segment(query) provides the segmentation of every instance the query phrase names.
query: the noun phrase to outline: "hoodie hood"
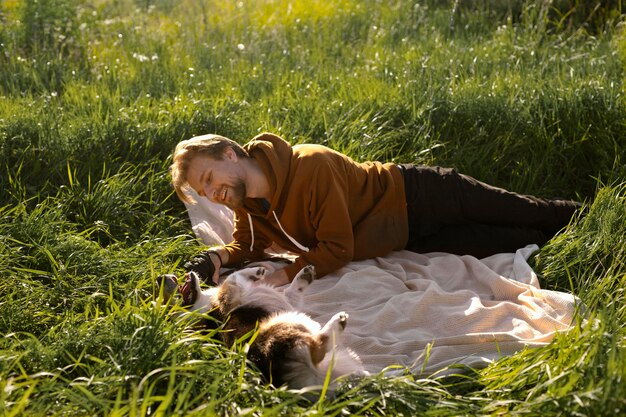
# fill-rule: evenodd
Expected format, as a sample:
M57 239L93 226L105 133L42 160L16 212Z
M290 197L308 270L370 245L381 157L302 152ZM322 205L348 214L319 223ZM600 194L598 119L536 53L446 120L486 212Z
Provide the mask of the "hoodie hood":
M269 209L255 199L247 199L244 204L251 234L250 252L254 251L255 234L252 216L261 216L275 221L285 237L301 251L308 252L309 248L299 242L284 229L275 211L281 212L287 192L281 201L283 190L286 186L289 176L293 154L291 146L283 139L270 133L262 133L251 140L244 148L259 164L270 185L271 197L269 204Z
M288 180L291 166L291 162L293 154L291 146L283 139L271 133L261 133L243 147L259 164L269 182L272 197L271 197L269 210L266 211L260 208L255 202L249 201L245 203L246 210L254 215L261 215L267 218L273 218L272 212L276 210L280 212L281 203L281 196Z

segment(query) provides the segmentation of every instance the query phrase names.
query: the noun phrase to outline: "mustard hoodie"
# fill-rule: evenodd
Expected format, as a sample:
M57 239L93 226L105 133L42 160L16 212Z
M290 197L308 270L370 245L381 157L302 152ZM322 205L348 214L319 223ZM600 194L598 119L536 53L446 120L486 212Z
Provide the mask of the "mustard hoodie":
M224 247L229 253L229 264L262 259L264 250L274 242L281 247L298 255L295 263L287 266L285 270L290 280L305 266L311 264L316 267L317 276L321 277L340 268L352 260L359 260L385 255L391 251L403 249L408 241L408 224L404 186L402 174L396 164L375 162L358 163L344 155L321 145L305 144L292 146L280 137L270 133L262 133L244 146L252 157L258 162L269 180L272 193L271 201L267 202L257 199L246 198L243 207L235 211L234 241Z

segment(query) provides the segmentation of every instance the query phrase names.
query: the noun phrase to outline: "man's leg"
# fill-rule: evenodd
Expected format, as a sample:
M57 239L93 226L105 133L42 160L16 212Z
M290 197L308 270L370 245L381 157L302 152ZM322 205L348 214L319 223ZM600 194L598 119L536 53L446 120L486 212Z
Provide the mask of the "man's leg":
M529 244L543 245L549 238L541 231L534 229L475 224L448 226L443 228L431 235L422 236L410 242L406 249L417 253L442 252L464 255L472 255L480 259L497 253L513 252Z
M427 237L432 242L426 245L434 250L450 240L455 240L455 232L467 248L466 253L482 245L492 247L487 251L508 251L513 246L521 247L528 243L542 244L567 225L580 203L562 200L548 200L507 191L487 184L448 168L419 166L403 166L409 218L409 243L406 248L424 247L425 243L419 243ZM460 240L455 247L462 247ZM453 252L459 254L459 248Z

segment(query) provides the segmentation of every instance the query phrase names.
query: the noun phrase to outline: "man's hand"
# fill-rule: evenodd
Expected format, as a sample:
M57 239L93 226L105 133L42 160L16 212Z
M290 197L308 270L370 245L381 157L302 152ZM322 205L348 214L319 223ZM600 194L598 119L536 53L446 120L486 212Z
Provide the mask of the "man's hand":
M191 271L196 272L205 283L210 284L217 285L219 278L219 273L221 265L221 257L213 250L207 250L201 252L189 261L185 262L183 266L186 271Z
M258 285L262 283L265 283L271 286L277 287L291 283L286 273L283 269L279 269L268 275L264 278L255 282L254 285Z

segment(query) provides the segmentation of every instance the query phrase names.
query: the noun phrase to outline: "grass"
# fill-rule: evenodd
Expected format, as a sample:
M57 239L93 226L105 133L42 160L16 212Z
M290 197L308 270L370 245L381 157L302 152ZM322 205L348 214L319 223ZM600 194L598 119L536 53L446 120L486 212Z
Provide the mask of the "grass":
M626 413L626 296L626 219L626 113L623 82L626 45L620 1L603 1L595 8L578 1L326 1L263 0L256 2L150 0L146 1L5 0L0 7L0 415L538 415L616 415ZM542 248L532 261L545 287L572 292L583 300L592 319L540 349L526 349L487 368L453 377L378 376L343 383L334 395L326 398L267 387L246 363L244 346L231 352L209 335L197 333L177 321L159 298L153 281L160 273L181 272L181 264L199 249L181 204L172 192L167 173L170 153L178 140L213 131L243 142L264 129L279 133L292 142L320 142L360 159L451 165L484 181L535 195L570 197L586 201L588 212Z

